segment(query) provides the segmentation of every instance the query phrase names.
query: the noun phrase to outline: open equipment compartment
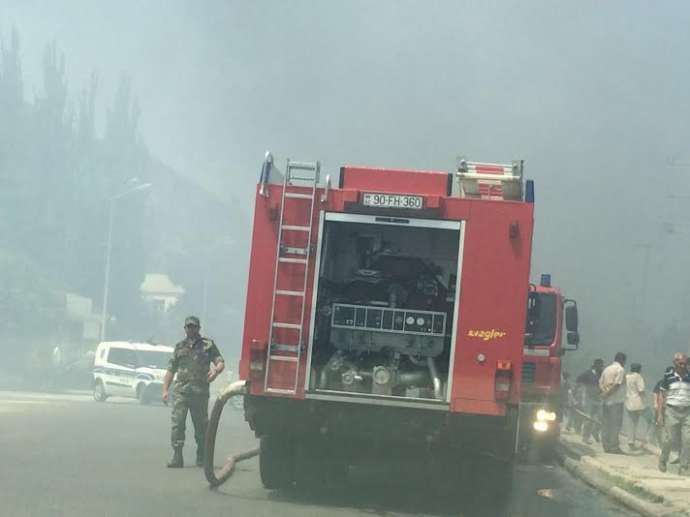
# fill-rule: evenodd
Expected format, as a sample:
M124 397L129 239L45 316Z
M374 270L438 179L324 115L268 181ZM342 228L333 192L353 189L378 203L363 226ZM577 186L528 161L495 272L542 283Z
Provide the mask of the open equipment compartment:
M311 339L308 362L307 393L357 397L416 399L427 402L447 402L452 362L459 287L459 265L462 252L462 221L421 219L338 213L325 213L321 224L320 251L314 295Z

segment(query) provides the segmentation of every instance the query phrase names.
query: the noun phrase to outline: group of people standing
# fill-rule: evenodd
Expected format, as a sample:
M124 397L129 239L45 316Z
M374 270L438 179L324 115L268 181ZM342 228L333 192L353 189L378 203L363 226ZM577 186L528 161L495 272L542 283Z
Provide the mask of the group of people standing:
M619 439L623 424L623 418L626 410L630 418L629 449L634 450L638 447L637 442L646 441L646 435L657 435L662 448L658 468L665 473L671 449L675 446L679 447L680 474L687 474L690 463L690 377L687 354L675 353L672 366L666 369L663 377L653 388L655 412L645 402L646 385L641 374L642 368L639 363L631 363L629 373L625 372L626 355L620 352L615 355L613 362L605 367L603 359L596 359L588 370L579 375L573 387L566 386L569 396L570 417L566 426L582 432L582 440L590 445L593 438L601 443L605 452L613 454L626 454L621 450ZM647 420L647 430L643 436L639 420Z

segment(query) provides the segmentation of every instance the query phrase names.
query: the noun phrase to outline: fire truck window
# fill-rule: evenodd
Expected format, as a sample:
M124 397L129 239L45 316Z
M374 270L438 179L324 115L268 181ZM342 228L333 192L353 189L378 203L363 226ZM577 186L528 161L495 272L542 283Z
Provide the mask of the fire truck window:
M526 340L528 345L548 345L552 344L555 338L557 314L556 299L555 295L548 293L540 293L530 292L527 319L527 338Z

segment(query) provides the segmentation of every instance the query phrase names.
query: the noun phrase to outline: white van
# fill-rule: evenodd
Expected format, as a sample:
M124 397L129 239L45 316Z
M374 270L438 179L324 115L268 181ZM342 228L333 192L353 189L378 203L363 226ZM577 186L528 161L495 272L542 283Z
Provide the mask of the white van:
M160 400L163 380L169 361L174 349L169 346L121 341L100 342L97 348L94 360L93 378L94 397L96 401L103 402L110 396L137 398L143 405L155 400Z

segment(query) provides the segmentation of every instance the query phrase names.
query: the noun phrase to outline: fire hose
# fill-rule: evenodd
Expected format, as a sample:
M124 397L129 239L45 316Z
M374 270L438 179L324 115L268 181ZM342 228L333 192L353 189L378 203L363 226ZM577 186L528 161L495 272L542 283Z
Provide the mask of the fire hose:
M259 455L259 448L252 449L244 452L227 457L225 463L221 469L216 470L214 465L215 445L219 422L225 405L234 396L246 394L246 381L241 380L232 383L219 394L214 404L208 424L205 440L205 446L204 469L205 476L211 488L215 488L226 482L232 474L237 463Z
M584 412L576 407L572 407L571 410L577 414L579 416L587 420L588 420L597 425L600 426L602 425L600 421L594 417Z

